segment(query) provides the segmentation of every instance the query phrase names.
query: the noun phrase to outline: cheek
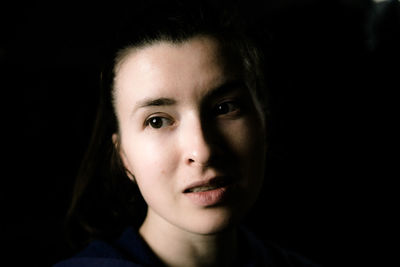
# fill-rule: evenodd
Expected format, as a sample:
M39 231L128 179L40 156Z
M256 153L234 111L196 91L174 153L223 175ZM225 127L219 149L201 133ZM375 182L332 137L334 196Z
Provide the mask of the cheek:
M236 161L235 165L239 168L238 170L242 176L242 184L244 189L248 195L253 197L257 196L262 182L264 178L265 154L266 154L264 138L264 129L258 120L245 119L236 122L232 127L224 133L225 137L228 141L230 145L230 149L235 155Z
M177 156L173 146L159 138L153 138L149 137L137 136L137 138L131 138L136 141L127 142L124 148L129 166L129 170L131 171L139 185L143 185L143 187L153 186L157 183L162 181L173 173L176 167Z
M231 150L238 156L242 159L248 159L262 152L264 138L263 137L264 132L261 125L257 120L249 118L249 119L238 120L232 123L228 126L222 127L222 131L225 138L229 145Z

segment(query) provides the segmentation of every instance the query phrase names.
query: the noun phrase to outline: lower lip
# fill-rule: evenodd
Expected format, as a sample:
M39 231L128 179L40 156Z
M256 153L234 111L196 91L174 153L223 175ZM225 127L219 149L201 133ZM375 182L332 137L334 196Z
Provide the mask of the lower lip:
M184 193L195 205L206 207L216 205L222 203L226 198L229 192L228 187L223 187L212 190L199 192Z

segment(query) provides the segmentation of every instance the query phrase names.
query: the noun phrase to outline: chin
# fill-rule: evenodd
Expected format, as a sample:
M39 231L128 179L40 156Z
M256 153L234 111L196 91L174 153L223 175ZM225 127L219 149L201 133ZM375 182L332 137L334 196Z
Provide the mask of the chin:
M202 212L204 214L199 214L199 216L194 216L186 222L187 227L185 227L188 231L196 234L205 235L212 235L220 233L224 231L237 225L239 221L239 216L231 211L222 209L215 209L213 210L206 210Z

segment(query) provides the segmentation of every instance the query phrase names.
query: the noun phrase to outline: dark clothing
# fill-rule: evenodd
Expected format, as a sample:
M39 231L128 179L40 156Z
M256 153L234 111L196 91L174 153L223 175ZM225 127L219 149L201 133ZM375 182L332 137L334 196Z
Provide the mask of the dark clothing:
M93 241L82 251L73 257L55 265L55 267L80 267L87 266L110 267L126 267L149 266L163 266L161 262L155 255L136 231L132 228L127 228L116 242L111 244L101 241ZM241 227L239 238L239 248L240 254L238 257L236 266L251 267L265 266L278 267L306 267L304 266L318 267L297 255L295 255L273 245L265 245L254 237L255 236Z

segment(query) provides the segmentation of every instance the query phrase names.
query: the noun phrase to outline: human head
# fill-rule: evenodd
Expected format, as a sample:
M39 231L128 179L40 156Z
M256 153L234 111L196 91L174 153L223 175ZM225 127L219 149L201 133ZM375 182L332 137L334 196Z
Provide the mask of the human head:
M123 19L114 43L112 42L108 60L102 73L100 103L91 143L78 176L72 205L69 214L71 228L87 238L111 238L126 224L140 225L144 214L145 206L137 187L129 178L129 173L123 164L119 152L120 148L118 140L112 141L112 135L119 132L119 125L113 103L115 75L121 62L135 49L139 50L159 42L165 42L177 44L186 42L192 38L202 35L217 41L226 55L222 55L228 60L239 60L238 64L242 70L246 86L250 91L259 111L266 115L267 104L265 97L261 51L256 39L239 22L237 17L226 17L220 13L210 14L208 9L195 9L200 12L190 12L175 8L172 14L164 10L160 16L152 16L151 21L136 20L132 14L127 21Z

